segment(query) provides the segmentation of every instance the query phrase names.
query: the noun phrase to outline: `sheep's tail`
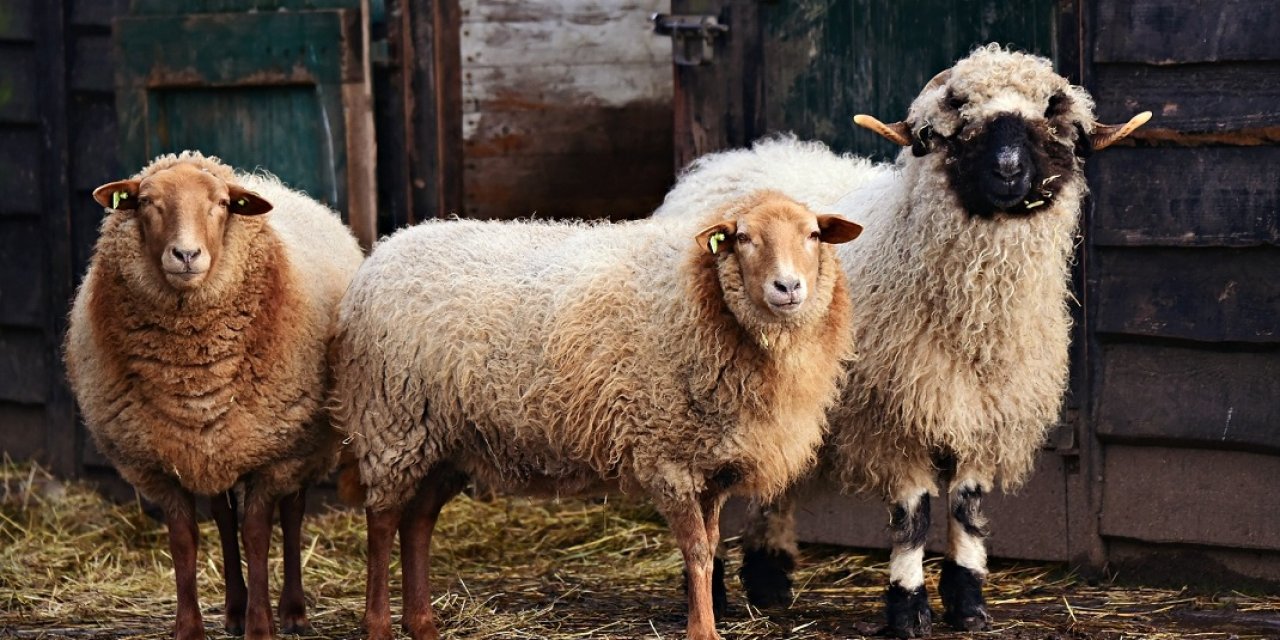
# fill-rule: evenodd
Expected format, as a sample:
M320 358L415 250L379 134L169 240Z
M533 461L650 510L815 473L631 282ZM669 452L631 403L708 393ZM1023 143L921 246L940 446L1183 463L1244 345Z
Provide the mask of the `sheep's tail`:
M343 504L353 507L363 507L367 496L367 490L360 477L358 462L351 447L345 445L341 451L338 466L337 486L339 499Z

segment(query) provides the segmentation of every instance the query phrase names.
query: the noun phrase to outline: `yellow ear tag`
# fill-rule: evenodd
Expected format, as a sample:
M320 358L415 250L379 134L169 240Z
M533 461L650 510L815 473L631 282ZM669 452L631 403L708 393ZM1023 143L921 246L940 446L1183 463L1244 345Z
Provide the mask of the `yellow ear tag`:
M241 207L245 207L247 204L247 200L243 198L241 198L237 200L237 205Z
M127 191L118 191L113 193L112 200L112 209L118 209L121 201L128 199L129 195Z
M709 240L709 248L712 254L716 254L718 251L718 245L726 240L726 236L724 232L719 232L712 235Z

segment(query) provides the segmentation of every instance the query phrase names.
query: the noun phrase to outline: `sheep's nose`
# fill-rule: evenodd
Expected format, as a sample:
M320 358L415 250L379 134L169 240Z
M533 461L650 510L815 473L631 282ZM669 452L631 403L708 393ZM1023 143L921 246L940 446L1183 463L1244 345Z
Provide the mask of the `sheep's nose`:
M183 250L175 247L171 251L174 257L180 260L184 265L189 266L201 253L200 249Z
M799 278L780 278L773 281L773 286L778 292L786 294L791 294L801 291L803 284Z
M1012 148L1007 148L1000 151L997 155L995 166L993 170L996 176L1006 181L1012 182L1018 178L1025 172L1026 166L1024 155L1020 150Z

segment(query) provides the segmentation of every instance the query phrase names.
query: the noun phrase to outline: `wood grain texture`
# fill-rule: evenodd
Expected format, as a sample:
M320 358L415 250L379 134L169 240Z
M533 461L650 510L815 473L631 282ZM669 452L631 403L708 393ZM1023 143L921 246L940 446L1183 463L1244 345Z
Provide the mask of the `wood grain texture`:
M1091 158L1090 182L1095 203L1091 240L1097 246L1140 246L1157 245L1190 247L1280 245L1280 182L1276 176L1276 167L1280 167L1280 146L1243 147L1212 146L1183 148L1115 147Z
M533 157L571 155L615 155L623 162L629 157L639 156L660 166L670 174L669 157L672 149L670 107L663 103L636 103L628 106L614 107L575 105L471 114L464 117L464 129L471 133L464 142L467 159L498 157Z
M627 219L646 216L656 208L674 180L668 164L657 162L662 156L620 157L612 153L598 154L479 158L466 160L466 213L469 218L506 219L534 215L538 217ZM472 177L492 176L488 181Z
M460 3L462 23L494 23L545 22L551 13L557 22L592 25L608 23L622 16L640 15L646 18L655 12L666 11L669 4L666 0L559 0L554 3L537 3L526 0L464 0Z
M1224 351L1176 346L1123 343L1115 343L1102 346L1102 373L1099 380L1095 414L1098 434L1108 438L1159 443L1264 450L1280 454L1280 402L1280 351Z
M0 328L0 401L33 404L44 403L48 395L48 368L46 339L42 328L21 328L5 326Z
M90 91L108 93L114 92L115 60L112 54L111 38L109 34L92 34L74 38L71 49L68 62L70 69L70 90L75 91Z
M657 59L628 63L581 64L573 62L540 65L533 67L511 66L488 67L468 65L463 74L464 114L471 114L497 110L515 110L534 109L546 106L564 106L580 104L585 107L604 106L621 106L637 102L669 101L672 93L672 72L664 56Z
M50 269L42 249L45 244L43 218L36 216L0 217L0 325L20 326L34 328L43 327L48 293L47 280Z
M10 214L39 214L41 209L40 194L42 176L39 163L32 161L33 156L39 153L41 142L40 130L32 126L12 126L0 125L0 192L6 195L0 199L0 217Z
M670 49L669 41L652 33L649 13L611 10L603 19L586 23L566 19L555 5L543 4L543 20L535 22L465 22L461 28L461 57L464 68L476 66L504 66L535 67L545 64L622 64L657 60L666 57Z
M38 68L35 48L27 43L0 43L0 123L12 123L35 124L39 119L36 91L36 73Z
M1091 271L1097 280L1093 294L1096 299L1094 332L1215 342L1272 343L1280 341L1280 280L1274 277L1280 270L1280 250L1271 246L1248 249L1098 248Z
M1280 62L1190 64L1165 67L1129 64L1100 64L1095 66L1093 94L1098 105L1098 119L1104 122L1125 122L1138 111L1149 110L1155 113L1149 127L1185 132L1222 132L1280 126Z
M1097 3L1094 60L1101 63L1120 62L1136 62L1159 64L1252 60L1280 60L1280 15L1274 0L1222 0L1215 2L1188 2L1184 0L1104 0Z
M361 0L188 0L184 2L175 2L171 0L131 0L131 14L139 16L154 15L180 15L190 13L233 13L256 12L296 11L342 8L358 8Z
M1280 477L1280 457L1238 452L1111 445L1107 447L1105 468L1107 483L1101 515L1102 534L1158 543L1190 543L1264 550L1280 550L1280 529L1277 518L1280 513L1280 493L1269 479Z
M77 27L91 27L109 33L112 18L126 14L130 0L70 0L69 23Z

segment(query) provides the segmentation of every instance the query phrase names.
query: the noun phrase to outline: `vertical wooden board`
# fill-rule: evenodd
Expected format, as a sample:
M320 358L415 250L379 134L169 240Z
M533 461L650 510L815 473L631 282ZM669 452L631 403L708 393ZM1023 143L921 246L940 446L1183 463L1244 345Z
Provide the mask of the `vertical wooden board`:
M0 42L0 123L36 123L39 119L37 103L36 73L39 68L34 47L25 43L10 43Z
M1275 167L1280 166L1280 146L1218 147L1114 147L1091 158L1091 184L1095 205L1091 239L1095 246L1137 246L1154 245L1200 247L1209 246L1239 247L1280 244L1280 180L1276 179Z
M47 346L43 329L0 326L0 402L12 402L30 404L44 403L48 395Z
M1004 2L993 0L930 0L922 2L886 2L879 0L805 0L763 5L761 11L766 43L766 123L769 131L795 131L800 137L821 139L838 150L889 158L896 156L898 148L851 123L854 114L869 113L889 123L904 117L911 101L928 80L979 45L996 42L1053 57L1055 50L1056 4L1047 0Z
M16 217L0 217L0 324L30 327L42 327L45 321L47 270L44 253L43 219L31 216Z
M1096 301L1095 332L1216 342L1274 343L1280 340L1280 324L1275 310L1280 309L1280 281L1269 275L1280 272L1280 251L1272 246L1247 249L1098 248L1095 252Z
M114 103L108 96L73 94L70 101L70 127L69 136L70 158L69 177L72 188L78 191L90 191L103 184L128 177L142 167L123 168L119 165L116 150L119 138Z
M71 25L78 27L86 27L105 30L110 30L112 18L125 15L129 5L130 0L70 0L70 10L69 21Z
M40 133L36 128L27 126L10 126L0 125L0 193L5 194L0 200L0 216L11 214L40 214L40 190L42 176L39 163L32 162L33 155L38 153L41 145Z
M1126 122L1136 111L1151 110L1155 116L1147 128L1169 129L1186 133L1215 133L1254 129L1273 129L1280 126L1280 62L1259 63L1188 64L1165 67L1129 64L1096 65L1093 94L1098 105L1098 119L1103 122Z
M114 91L115 61L112 52L111 35L105 34L87 34L74 38L68 58L70 90L109 93Z
M1280 453L1280 402L1280 351L1269 349L1261 351L1223 350L1121 342L1102 345L1101 368L1095 414L1098 434L1114 439L1264 450Z
M32 10L35 3L41 0L0 0L0 41L33 41L35 37L33 14Z
M1189 543L1263 550L1280 550L1280 495L1274 483L1262 480L1280 478L1280 456L1236 452L1111 445L1106 448L1105 489L1101 515L1102 534L1158 543Z
M1280 16L1274 0L1223 0L1207 3L1178 0L1103 0L1097 3L1094 43L1094 60L1099 63L1134 62L1157 64L1252 60L1280 60Z
M45 453L45 409L39 405L20 404L11 402L0 402L0 456L6 456L13 460L29 460Z

